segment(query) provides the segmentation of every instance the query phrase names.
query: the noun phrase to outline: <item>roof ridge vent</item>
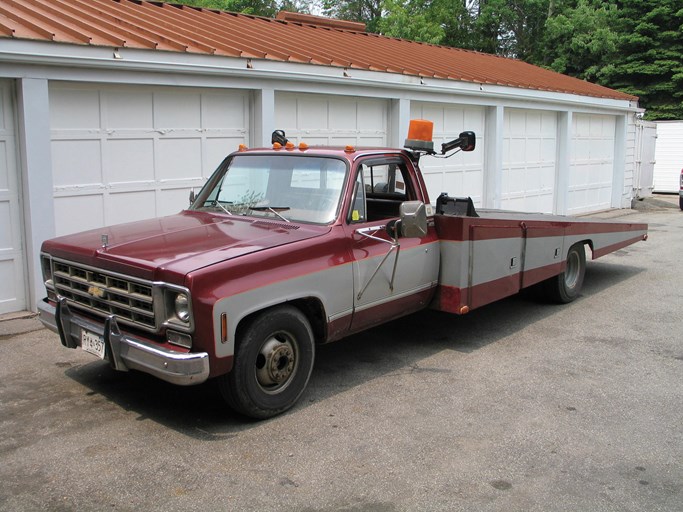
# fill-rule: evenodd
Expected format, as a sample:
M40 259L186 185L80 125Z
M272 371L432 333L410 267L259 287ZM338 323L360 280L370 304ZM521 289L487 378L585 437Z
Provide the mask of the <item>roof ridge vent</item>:
M283 21L308 25L319 27L353 31L358 32L366 32L366 23L349 21L307 14L285 11L281 11L277 14L276 19Z

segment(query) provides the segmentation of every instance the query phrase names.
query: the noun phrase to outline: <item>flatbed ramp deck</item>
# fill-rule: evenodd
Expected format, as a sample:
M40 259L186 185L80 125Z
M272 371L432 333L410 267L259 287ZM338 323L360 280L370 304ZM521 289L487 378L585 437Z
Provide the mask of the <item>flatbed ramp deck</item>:
M435 309L461 314L494 301L516 293L521 289L562 274L566 269L568 253L572 247L588 245L594 259L639 241L647 239L647 224L610 221L599 219L579 219L565 216L523 213L494 210L477 210L477 216L439 214L434 217L435 227L440 238L441 260L439 287L434 305Z

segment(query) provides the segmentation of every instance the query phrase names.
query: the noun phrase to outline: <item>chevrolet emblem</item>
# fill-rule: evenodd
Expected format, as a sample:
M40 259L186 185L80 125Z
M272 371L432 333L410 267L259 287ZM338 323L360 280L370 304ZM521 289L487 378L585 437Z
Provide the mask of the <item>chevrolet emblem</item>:
M95 286L90 286L88 289L88 294L94 297L99 298L104 298L105 294L105 290L99 287Z

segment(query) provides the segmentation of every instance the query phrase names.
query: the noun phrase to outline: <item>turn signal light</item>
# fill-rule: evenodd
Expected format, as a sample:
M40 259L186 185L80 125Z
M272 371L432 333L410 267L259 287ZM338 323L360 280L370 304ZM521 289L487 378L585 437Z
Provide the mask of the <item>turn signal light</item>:
M403 147L414 150L432 152L434 146L432 138L433 136L433 122L421 119L415 119L410 121L408 136Z
M228 324L227 315L226 313L222 313L220 317L221 325L221 333L220 338L222 344L227 343L228 339Z

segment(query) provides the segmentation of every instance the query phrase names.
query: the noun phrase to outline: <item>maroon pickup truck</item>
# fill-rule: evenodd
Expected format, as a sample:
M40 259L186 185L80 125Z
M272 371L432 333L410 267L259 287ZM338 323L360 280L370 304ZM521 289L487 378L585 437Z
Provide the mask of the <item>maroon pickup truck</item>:
M82 349L108 361L114 370L139 370L175 384L190 385L215 377L227 403L242 414L257 418L269 417L291 408L304 391L313 368L316 344L329 342L427 307L460 314L538 284L553 301L569 302L578 296L585 272L585 246L589 246L593 259L647 237L647 225L475 209L470 199L441 196L432 206L418 164L420 156L434 152L429 142L407 141L409 149L312 148L287 142L281 132L276 132L274 148L249 150L243 147L225 159L187 209L176 215L98 229L45 241L42 247L42 266L48 296L38 305L42 322L59 334L63 346ZM474 150L474 134L466 132L441 150Z

